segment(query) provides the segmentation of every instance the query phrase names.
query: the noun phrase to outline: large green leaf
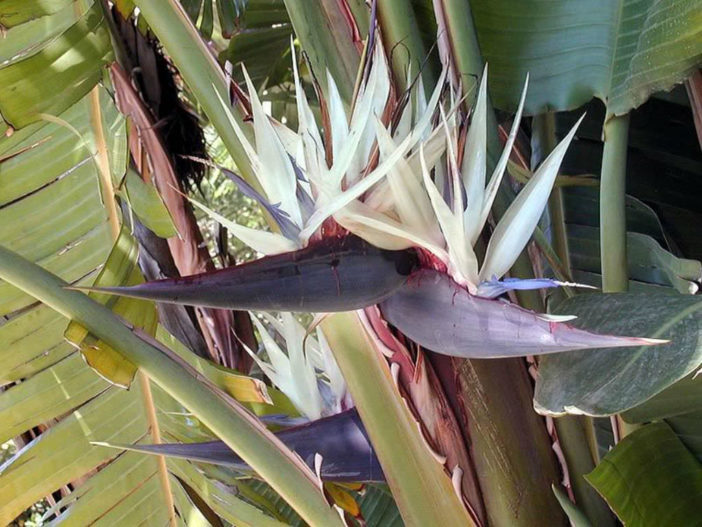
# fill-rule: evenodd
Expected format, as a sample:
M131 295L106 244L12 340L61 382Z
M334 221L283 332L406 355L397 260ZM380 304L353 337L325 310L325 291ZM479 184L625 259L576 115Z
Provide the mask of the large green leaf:
M662 419L668 423L688 449L702 462L702 378L694 372L642 404L629 410L622 415L625 421L635 423L642 423Z
M697 370L645 402L629 410L623 414L625 420L634 423L640 423L682 415L693 412L702 411L702 376L697 375Z
M237 493L222 483L209 478L193 464L181 459L170 458L168 462L173 473L188 484L192 488L198 491L199 495L209 496L208 502L212 503L213 510L226 520L234 525L238 525L254 527L281 527L285 524L265 514L254 506L238 497Z
M696 411L669 418L665 420L685 446L694 454L700 463L702 463L702 411Z
M514 110L519 99L519 91L526 73L530 73L530 88L524 112L534 114L550 110L572 109L581 105L594 96L604 100L610 113L623 114L645 101L652 92L668 89L685 78L702 60L702 2L698 0L571 0L556 2L549 0L476 0L470 2L483 56L490 66L490 85L494 103L501 109Z
M74 103L78 97L86 94L102 76L102 66L110 60L112 53L108 30L100 4L96 2L90 10L56 38L47 42L45 46L35 54L0 69L0 107L4 120L15 128L21 127L37 119L39 113L58 114ZM57 86L66 86L70 89L56 89Z
M0 523L7 524L25 508L69 482L77 479L102 463L116 456L117 452L90 446L90 440L106 440L128 442L136 442L148 427L139 397L130 392L113 387L102 396L85 405L81 409L48 430L16 454L3 468L0 479Z
M608 415L623 411L643 402L693 371L702 361L702 297L686 295L645 294L599 294L579 295L560 303L554 313L577 315L574 325L600 332L668 339L671 343L645 348L625 348L570 352L544 358L540 363L535 395L535 406L539 412L547 414L582 413L593 415Z
M695 293L698 288L697 282L702 278L702 264L698 261L675 256L671 251L671 241L656 213L644 203L630 196L626 196L627 230L627 250L629 285L629 291L633 292L676 293ZM572 276L574 281L600 288L601 284L599 196L596 188L582 187L572 187L563 190L565 217Z
M358 491L352 491L353 497L360 507L363 518L367 527L404 527L403 522L392 495L386 485L382 484L365 485ZM268 510L289 525L297 527L304 524L300 517L264 482L259 480L245 480L239 479L235 480L225 473L223 479L229 485L236 485L235 490L251 500L255 500L259 505ZM221 470L215 477L224 475ZM204 471L208 468L203 466Z
M670 428L662 422L648 425L626 437L616 446L586 478L598 490L625 525L650 527L692 525L698 522L702 497L702 466L679 440Z
M63 1L1 2L0 17L11 16L14 25L3 37L0 55L0 107L4 134L0 140L0 244L53 271L70 283L91 285L100 271L110 284L123 284L135 278L137 250L127 228L122 230L122 243L113 247L115 230L122 220L109 189L119 187L128 163L126 124L107 88L96 84L103 78L102 67L112 54L108 30L99 3ZM86 480L77 492L69 494L55 510L60 521L83 525L100 519L110 524L167 523L175 508L185 524L206 524L176 479L165 474L157 458L145 458L91 445L91 441L133 442L152 439L149 433L157 425L165 435L200 433L195 420L174 418L185 410L169 396L153 386L156 423L148 418L152 404L144 392L148 382L135 385L128 391L116 388L96 374L63 336L70 321L7 283L0 282L0 383L5 388L0 394L1 441L7 440L43 424L51 425L0 469L0 524L6 524L37 500L75 481ZM267 400L263 384L192 358L188 358L202 375L209 375L232 396L259 403ZM165 226L164 210L151 186L135 181L126 189L140 217L153 226ZM133 311L134 304L117 304L105 297L128 320L154 331L153 304ZM83 333L81 339L100 357L100 342Z

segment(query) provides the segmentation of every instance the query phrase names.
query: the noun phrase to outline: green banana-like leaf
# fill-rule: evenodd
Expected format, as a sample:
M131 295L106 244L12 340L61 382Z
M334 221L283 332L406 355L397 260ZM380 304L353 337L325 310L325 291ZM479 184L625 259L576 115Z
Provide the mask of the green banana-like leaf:
M142 223L158 236L163 238L167 238L179 235L178 234L172 219L159 194L154 186L146 183L133 171L129 170L126 175L124 182L123 192L131 207Z
M643 331L653 337L671 340L668 344L647 348L628 348L570 352L551 357L546 357L540 362L535 394L535 406L539 412L547 414L580 413L591 415L609 415L623 411L640 404L698 368L702 362L702 300L700 296L640 293L622 294L599 294L579 295L560 303L554 313L578 315L573 324L596 331L616 333L620 332L637 334ZM567 377L569 382L561 382Z
M692 412L666 419L667 424L673 429L678 437L682 442L696 457L702 464L702 411L696 412Z
M41 48L0 69L0 110L5 121L16 129L37 120L40 114L57 114L73 104L77 98L87 94L102 76L102 67L112 59L112 49L101 6L96 1L89 10L81 16L67 29L52 39L43 42ZM10 12L13 6L5 4L2 12ZM57 86L65 86L71 89L56 89Z
M282 527L286 524L266 514L240 497L223 483L212 480L193 464L184 460L174 459L168 459L169 467L177 477L201 495L211 497L208 501L216 513L226 520L234 525L241 525L253 527ZM152 456L141 456L146 459Z
M0 479L0 523L8 524L27 507L64 485L81 477L93 469L115 457L116 453L90 446L89 441L110 437L113 441L137 442L148 426L138 393L139 387L128 392L115 387L108 387L104 393L81 407L80 412L75 412L46 431L14 456L3 468ZM104 510L120 501L112 501L113 496L103 502ZM153 508L159 508L156 501Z
M155 460L128 453L119 457L102 469L76 490L61 500L44 515L45 520L52 517L58 508L68 506L68 510L60 516L62 522L72 525L88 525L98 521L126 525L138 523L143 521L168 523L168 517L163 515L163 509L153 506L155 502L163 500L163 496L159 487L157 478L153 477L158 467ZM186 525L201 526L208 525L207 521L174 476L170 476L170 482L176 507L183 513ZM109 501L115 507L106 512L103 501ZM133 492L136 487L140 492Z
M367 527L401 527L405 525L401 517L391 493L387 486L383 484L369 484L357 490L351 490L352 495L360 507L362 517ZM257 499L263 498L262 506L288 525L296 527L305 525L301 519L266 483L258 480L240 480L236 481L240 493L254 492Z
M699 505L702 501L702 466L678 439L671 429L665 423L653 423L646 426L623 439L586 478L599 492L625 525L652 527L689 525L699 517Z
M693 412L702 411L702 378L695 371L644 403L629 410L623 414L626 421L634 423L642 423L687 414Z
M643 103L652 92L670 89L674 84L682 81L702 60L702 2L698 0L617 0L574 0L558 2L539 0L524 2L517 0L477 0L470 2L483 56L490 66L489 84L495 105L501 109L514 110L519 99L519 87L526 73L530 74L530 89L525 109L528 114L577 108L595 96L604 101L610 113L621 115Z
M101 5L86 0L58 0L50 2L3 2L0 6L0 22L8 28L0 47L0 130L5 133L0 140L0 244L56 273L69 283L91 285L100 273L112 286L139 280L134 239L123 227L119 245L113 245L123 220L112 192L122 183L128 161L126 122L114 104L103 69L113 52ZM52 425L5 464L0 472L0 524L9 524L22 510L67 484L82 479L86 482L66 497L54 511L57 520L86 525L98 519L112 522L165 524L177 514L189 525L206 524L179 481L162 470L157 458L127 455L91 445L91 441L135 442L150 439L149 430L158 424L162 434L199 435L198 439L212 439L192 427L193 420L178 419L185 409L155 386L151 387L157 423L146 418L151 402L144 392L147 383L135 383L129 391L122 390L95 373L76 349L63 338L70 321L4 281L0 286L0 382L6 389L0 393L1 438L3 442L46 422ZM197 370L238 399L258 404L270 401L262 383L213 366L179 351ZM126 189L138 215L147 225L164 225L163 207L154 201L153 187L140 182ZM103 294L121 316L152 333L156 329L153 304L135 311L133 301L119 305ZM82 332L78 340L102 358L100 342L75 325L72 332ZM127 371L127 385L135 372ZM102 376L113 377L103 369Z
M657 420L664 420L673 430L686 447L702 462L702 379L696 371L686 377L642 404L627 411L622 416L625 421L633 423L644 423Z

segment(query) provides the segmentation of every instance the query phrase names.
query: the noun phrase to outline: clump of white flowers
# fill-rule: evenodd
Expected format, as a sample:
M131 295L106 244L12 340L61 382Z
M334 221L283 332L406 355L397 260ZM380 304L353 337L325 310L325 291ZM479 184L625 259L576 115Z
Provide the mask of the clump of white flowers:
M232 116L231 121L245 150L264 196L259 199L280 227L280 233L256 230L235 224L210 211L220 221L224 221L234 235L260 253L267 255L304 248L314 236L322 236L321 229L328 218L380 248L395 250L416 247L443 264L450 276L472 294L493 298L510 289L561 285L553 280L519 281L515 280L497 281L507 272L530 239L545 206L567 148L580 120L535 172L498 223L490 239L484 261L480 268L473 248L485 224L503 176L519 126L527 88L526 82L507 143L489 180L486 176L487 146L487 67L483 74L473 109L470 127L460 153L458 107L459 93L450 93L451 108L442 97L446 73L442 73L428 101L419 82L406 101L394 128L381 120L392 100L390 73L380 46L375 49L369 73L355 98L348 116L333 78L327 73L326 129L322 135L301 84L294 55L293 60L299 128L295 131L268 117L244 68L252 112L255 145L251 144Z

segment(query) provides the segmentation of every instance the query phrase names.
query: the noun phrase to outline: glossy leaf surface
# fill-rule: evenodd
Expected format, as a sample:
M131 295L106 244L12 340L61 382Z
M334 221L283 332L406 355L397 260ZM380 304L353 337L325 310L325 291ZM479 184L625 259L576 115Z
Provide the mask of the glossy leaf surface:
M579 317L574 323L589 330L616 333L643 334L651 337L671 340L668 344L652 347L638 347L618 350L606 349L588 352L577 351L543 359L540 364L535 393L535 404L539 412L550 414L573 413L585 413L591 415L607 415L623 411L643 402L699 367L702 357L700 325L702 321L702 300L699 296L639 293L580 295L560 303L554 313L573 314ZM566 383L562 382L565 376L570 380Z
M699 505L702 500L702 466L683 445L668 426L663 423L654 423L634 432L619 443L586 478L601 494L624 524L646 527L689 525L699 516Z
M479 0L470 3L483 56L490 66L489 86L496 106L503 109L514 109L517 104L521 82L527 72L531 75L531 89L527 98L525 113L571 109L581 105L594 96L606 101L611 113L622 114L644 102L650 93L668 89L685 77L699 63L702 52L702 5L699 0L643 0L590 0L554 3L548 0L525 2L510 0Z

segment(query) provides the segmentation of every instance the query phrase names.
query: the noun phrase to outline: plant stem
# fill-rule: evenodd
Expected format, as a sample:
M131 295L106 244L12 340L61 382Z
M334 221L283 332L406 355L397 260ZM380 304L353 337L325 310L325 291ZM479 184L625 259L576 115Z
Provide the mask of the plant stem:
M593 470L596 464L589 439L594 433L592 419L585 416L566 416L553 419L559 443L564 455L572 488L576 503L594 526L615 526L615 520L610 510L600 496L585 480L583 476ZM553 234L553 247L569 275L571 268L564 214L562 189L557 187L552 190L548 203ZM557 146L555 113L549 112L534 116L532 124L532 145L538 140L540 162Z
M121 227L121 218L117 210L117 206L115 198L115 192L110 167L109 154L107 150L106 140L102 121L102 117L100 101L100 88L96 85L88 94L91 126L94 137L97 154L95 160L98 170L102 199L107 213L111 236L113 241L117 239L119 235Z
M484 65L468 0L437 0L443 15L454 65L463 86L464 94L476 87L482 73ZM493 169L501 153L502 148L499 138L497 121L488 92L487 109L487 165L488 173ZM507 209L514 196L504 178L493 206L497 218L501 217ZM510 271L513 276L521 278L533 278L533 268L525 250L520 255ZM517 296L522 306L537 310L543 310L543 303L538 291L518 291ZM437 18L441 15L437 11Z
M134 2L163 46L220 136L229 153L247 182L259 188L248 158L230 122L224 105L229 103L229 90L222 69L181 6L177 0L135 0ZM243 130L247 129L237 111L227 107Z
M347 104L351 102L357 72L360 61L360 54L353 40L353 33L349 24L355 22L348 19L339 0L285 0L285 6L296 34L309 58L314 73L322 88L326 88L326 73L328 69L336 83L342 98Z
M628 274L625 201L626 165L629 122L629 114L621 116L607 116L604 126L604 145L600 189L600 238L602 281L603 292L622 292L628 290Z
M432 361L442 373L442 382L447 393L455 393L454 410L465 425L465 435L471 447L490 523L497 526L526 525L557 525L565 523L565 516L549 487L559 478L549 439L542 420L533 411L531 401L533 392L523 360L516 359L459 361L454 359L450 369L445 358L433 355ZM480 50L468 0L436 0L434 4L438 19L443 16L454 66L466 92L474 87L482 74L484 62ZM488 172L492 170L501 152L496 118L488 95L488 149L487 156ZM495 216L501 217L513 199L513 193L504 179L494 205ZM533 277L533 268L526 251L520 255L511 271L512 275L525 278ZM518 294L520 305L542 311L543 303L537 290ZM528 459L523 455L524 447L531 453Z
M377 10L380 27L385 49L391 62L396 85L400 90L408 89L408 71L413 77L420 72L426 53L412 5L411 0L378 0ZM421 72L426 88L431 93L431 87L435 82L432 72L428 68Z
M496 527L564 525L565 516L550 489L551 485L559 482L559 472L542 418L533 411L532 400L533 389L523 360L462 360L433 354L432 362L444 371L439 373L448 393L449 389L446 383L446 359L452 360L456 373L448 372L454 379L454 407L463 407L459 421L464 426L488 515L488 525Z
M333 314L322 322L322 328L341 371L371 440L405 524L409 526L422 526L439 525L443 527L474 525L451 485L451 480L442 464L433 457L411 415L395 386L386 360L374 347L356 312Z
M481 54L470 6L468 0L437 0L443 9L444 19L453 61L457 74L463 87L463 92L468 94L470 90L476 89L484 68L484 61ZM487 138L488 148L488 172L493 168L502 151L497 130L497 123L489 93L487 103L488 108L487 119L488 134Z
M609 508L599 495L583 477L594 469L596 464L593 458L588 440L586 427L591 425L584 416L565 416L554 419L559 441L562 447L568 469L571 485L577 506L583 511L593 525L605 527L616 525L615 520Z
M125 325L107 308L82 293L66 289L67 284L59 278L0 245L0 278L31 295L66 317L79 323L90 330L94 335L121 353L189 410L218 436L264 479L311 525L342 525L340 518L327 504L317 485L313 473L270 432L238 403L209 384L198 379L160 349L142 339Z
M553 187L548 203L553 237L553 247L563 266L570 275L571 266L565 220L565 212L563 198L563 190L559 187ZM555 114L550 112L533 116L532 129L532 145L535 137L539 139L541 149L539 162L547 157L556 146L558 142L556 132Z
M154 444L161 444L160 428L157 416L149 379L147 375L141 371L137 373L141 390L142 398L152 442ZM171 485L165 456L160 455L156 457L160 484L163 494L164 502L169 512L169 526L174 527L177 525L176 514Z

